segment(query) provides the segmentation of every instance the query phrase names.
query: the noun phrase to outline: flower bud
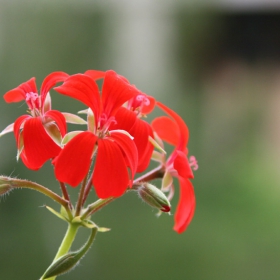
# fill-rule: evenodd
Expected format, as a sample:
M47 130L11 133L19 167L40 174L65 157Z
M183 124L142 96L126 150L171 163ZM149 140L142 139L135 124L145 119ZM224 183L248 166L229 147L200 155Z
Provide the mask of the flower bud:
M79 258L77 258L77 253L73 252L75 253L69 253L61 257L54 262L47 270L44 275L42 279L45 279L63 274L69 271L75 267L78 263L79 262Z
M171 208L170 202L169 201L163 192L156 187L148 183L143 183L137 190L139 195L142 199L144 201L151 206L158 209L163 212L170 212Z
M53 262L46 271L42 277L43 280L63 274L69 271L74 268L78 264L82 257L86 254L90 247L93 241L98 230L98 228L94 227L88 240L84 246L77 251L68 253L62 256Z

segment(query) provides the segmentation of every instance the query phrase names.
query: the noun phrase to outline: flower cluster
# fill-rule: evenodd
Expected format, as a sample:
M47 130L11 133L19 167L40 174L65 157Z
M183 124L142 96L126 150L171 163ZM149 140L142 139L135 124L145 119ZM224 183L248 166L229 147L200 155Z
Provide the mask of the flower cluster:
M179 203L176 210L174 230L181 233L186 229L193 217L195 208L195 198L193 186L190 180L194 178L192 169L197 169L197 164L194 157L188 158L188 151L187 147L189 135L187 126L178 114L152 97L142 92L133 85L124 77L111 70L105 71L88 70L84 73L69 75L63 72L54 72L47 76L43 82L39 93L34 78L5 93L4 98L7 103L25 101L28 107L28 113L17 118L15 122L3 130L0 136L9 132L14 132L17 148L17 155L28 169L39 170L49 159L53 165L55 177L64 188L63 198L67 199L65 183L76 188L80 183L84 193L78 207L83 206L88 193L93 187L98 197L103 200L114 199L121 196L128 190L137 190L143 199L149 199L148 203L164 212L170 212L170 204L158 192L168 193L168 201L172 198L174 193L173 178L178 178L180 189ZM51 88L55 92L77 100L85 105L85 109L79 112L86 115L86 120L75 114L62 112L52 109L50 93ZM163 111L164 115L156 118L150 123L145 120L147 115L153 111L156 106ZM67 132L67 123L86 125L85 129ZM161 190L156 190L147 182L158 178L162 179ZM164 150L163 141L174 146L173 152L168 157ZM151 160L158 162L158 167L151 171L147 172ZM148 172L137 178L137 173ZM101 89L97 80L103 80Z

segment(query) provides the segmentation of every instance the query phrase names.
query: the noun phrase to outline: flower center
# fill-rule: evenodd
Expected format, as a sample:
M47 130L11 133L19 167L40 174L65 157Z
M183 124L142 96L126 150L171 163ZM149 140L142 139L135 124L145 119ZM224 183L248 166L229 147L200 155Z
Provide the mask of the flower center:
M128 105L128 108L134 111L139 115L140 115L144 106L146 106L150 105L150 101L145 95L141 94L140 94L135 97L136 98L131 99Z
M40 105L40 98L38 94L39 93L30 92L28 93L26 93L25 98L27 104L30 110L31 115L35 117L40 115L40 109L39 111Z
M35 102L38 98L38 94L33 92L29 92L31 93L26 93L26 101Z
M99 130L98 128L99 133L98 134L100 138L104 137L108 131L109 128L112 123L116 123L115 117L113 116L109 117L104 113L103 112L99 118L99 126L98 124Z

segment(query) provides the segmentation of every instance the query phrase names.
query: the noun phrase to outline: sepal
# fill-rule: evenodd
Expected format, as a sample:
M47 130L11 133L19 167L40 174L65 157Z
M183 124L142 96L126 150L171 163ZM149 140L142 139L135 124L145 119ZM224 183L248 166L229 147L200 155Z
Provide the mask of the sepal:
M55 143L60 146L61 144L62 139L61 134L56 124L52 122L51 122L44 124L44 127L48 134Z
M20 131L18 143L17 155L16 158L18 162L19 160L20 156L24 148L24 143L22 131L21 133Z
M166 152L157 141L150 136L149 137L149 141L155 148L161 152L161 153L166 154Z
M161 163L163 163L165 158L163 154L158 152L154 150L152 154L151 160L152 159L154 161Z
M59 218L67 222L69 222L69 221L63 214L59 213L52 208L46 205L45 204L46 209L47 209L53 214Z
M162 180L162 185L161 189L164 191L168 191L173 183L173 178L171 174L168 171L166 172L165 173Z
M11 132L13 132L14 128L14 123L11 124L6 127L6 128L1 131L0 136L1 138L1 136Z
M62 112L64 113L62 113L65 118L65 119L67 123L76 124L87 124L87 122L82 118L74 114L68 113Z
M83 132L84 131L72 131L68 133L63 137L62 141L62 145L66 145L69 141L77 135Z
M51 109L51 97L49 91L46 95L44 103L44 112L50 111Z

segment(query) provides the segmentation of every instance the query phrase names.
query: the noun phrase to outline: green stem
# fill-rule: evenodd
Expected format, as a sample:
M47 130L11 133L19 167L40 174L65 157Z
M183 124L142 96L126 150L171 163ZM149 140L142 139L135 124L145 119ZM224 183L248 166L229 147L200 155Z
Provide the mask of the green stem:
M90 248L95 238L96 234L98 230L98 228L96 227L94 228L92 228L92 230L91 234L86 243L83 247L76 252L77 254L78 259L82 259L80 258L83 257L87 252Z
M95 212L97 211L115 199L115 197L110 197L106 199L99 199L93 203L87 206L86 210L82 216L81 217L82 220L85 219L90 216Z
M12 188L10 189L17 188L27 188L35 190L49 197L63 206L66 210L69 209L69 202L55 193L49 189L41 185L27 180L23 180L14 178L10 178L5 176L0 176L1 181L5 182L7 184Z
M164 170L165 170L163 166L161 165L159 165L159 166L155 168L149 172L139 177L133 181L133 184L136 184L140 182L148 182L155 179L160 178L162 178L164 174Z
M75 224L69 223L68 226L68 228L63 240L55 257L54 260L58 259L60 257L68 252L71 247L72 244L74 240L77 233L78 229L80 225L79 224Z
M80 225L79 224L75 224L69 223L68 226L68 228L65 235L63 240L53 261L53 262L59 258L60 257L64 255L69 251L77 233L78 229ZM55 277L48 278L48 280L55 280L57 276L53 276Z

